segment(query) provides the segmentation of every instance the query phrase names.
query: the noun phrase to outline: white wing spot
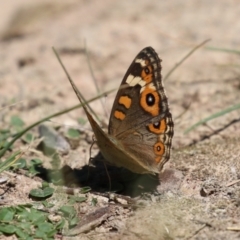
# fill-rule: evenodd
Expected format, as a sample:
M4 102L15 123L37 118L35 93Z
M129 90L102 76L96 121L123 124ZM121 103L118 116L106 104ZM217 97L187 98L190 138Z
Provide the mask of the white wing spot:
M156 88L153 83L151 83L147 85L147 87L154 90L155 92L156 90ZM141 90L140 88L140 93L141 93L145 90L146 86L146 84L140 86L142 86Z
M151 84L148 84L148 88L150 88L154 90L156 90L156 88L153 83L149 83Z
M136 63L140 63L143 68L144 66L145 68L146 64L145 60L140 58L141 59L136 59L135 61Z
M146 83L145 82L142 78L138 76L134 76L130 74L127 78L126 80L126 84L127 83L132 87L137 85L138 83L141 87L145 86Z

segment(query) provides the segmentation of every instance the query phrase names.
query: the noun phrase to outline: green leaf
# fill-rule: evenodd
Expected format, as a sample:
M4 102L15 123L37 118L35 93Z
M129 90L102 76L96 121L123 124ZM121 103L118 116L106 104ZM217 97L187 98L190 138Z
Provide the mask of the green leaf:
M17 163L18 163L18 169L22 169L26 168L27 165L26 160L27 159L21 158L20 158Z
M30 166L37 166L42 164L42 160L40 159L36 159L38 158L34 159L31 159L30 162Z
M25 240L34 240L32 236L28 236Z
M21 239L27 239L29 236L30 238L29 234L26 233L26 228L24 232L22 229L17 228L15 232L16 235ZM31 233L30 231L29 233Z
M66 206L62 206L59 210L63 213L65 217L74 216L75 214L75 210L73 206L72 206L64 205Z
M24 204L15 206L15 209L19 211L26 210L28 208L32 208L34 205L34 203L26 203Z
M53 229L52 230L46 233L48 237L48 240L51 236L52 238L57 232L57 230Z
M47 233L53 230L54 228L53 224L52 224L48 222L41 222L43 223L39 223L37 226L39 230L45 233Z
M85 187L81 188L81 193L86 193L92 190L91 189L91 188L87 186L88 187Z
M54 188L48 187L44 188L43 190L45 197L50 196L54 193Z
M4 208L0 209L0 221L8 222L13 220L13 219L15 212L13 208Z
M24 125L24 123L22 119L17 116L12 116L11 119L10 124L11 122L11 125L18 128L22 128Z
M55 205L54 204L47 201L42 201L42 204L45 205L43 206L47 208L51 208Z
M65 224L65 220L63 219L61 219L55 226L55 227L57 230L62 229Z
M98 203L97 198L92 198L92 204L94 207L95 205L96 207L97 201Z
M30 221L33 221L31 222L35 225L39 224L39 222L43 222L47 220L47 214L33 208L32 209L31 207L30 212L28 217Z
M82 118L78 118L77 120L79 124L83 125L86 124L87 120Z
M42 189L45 189L43 188L49 187L49 183L45 181L43 181L42 184Z
M32 176L34 176L40 173L40 171L38 167L42 165L42 160L38 159L32 159L29 164L29 174Z
M0 232L2 232L8 234L12 234L16 231L16 227L13 225L0 225Z
M45 233L38 229L36 229L35 236L34 238L47 239L47 235Z
M76 226L79 221L79 218L77 217L75 217L71 219L69 223L70 228L74 227L75 226Z
M21 221L25 222L27 218L28 220L29 216L29 213L25 208L25 211L19 212L17 215L19 221Z
M26 133L23 137L23 139L26 143L30 143L33 142L34 138L34 135L30 133Z
M73 203L77 202L80 203L85 201L88 199L86 197L72 196L70 198L70 202Z
M27 221L27 222L18 222L18 224L17 225L20 230L22 229L23 230L26 232L31 233L32 229L31 231L31 226L32 226L31 222ZM25 218L24 220L26 220L24 221L29 220Z
M49 197L53 194L54 190L53 188L47 187L43 189L32 189L30 192L30 196L40 198L44 198Z
M80 134L78 130L71 128L69 130L68 128L67 136L71 138L76 138L77 140L80 136Z

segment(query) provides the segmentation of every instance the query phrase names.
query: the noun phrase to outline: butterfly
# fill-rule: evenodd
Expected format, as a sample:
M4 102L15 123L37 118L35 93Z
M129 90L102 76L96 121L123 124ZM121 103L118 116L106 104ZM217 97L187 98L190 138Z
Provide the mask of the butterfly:
M108 128L108 132L104 131L95 120L88 109L87 105L83 100L74 82L70 78L69 80L78 98L82 105L93 130L97 144L103 157L109 164L125 168L133 172L142 174L147 173L159 173L162 169L165 163L169 160L172 140L174 132L174 126L171 113L169 108L168 101L163 84L161 74L161 61L154 49L151 47L145 47L134 59L126 73L121 83L112 107Z

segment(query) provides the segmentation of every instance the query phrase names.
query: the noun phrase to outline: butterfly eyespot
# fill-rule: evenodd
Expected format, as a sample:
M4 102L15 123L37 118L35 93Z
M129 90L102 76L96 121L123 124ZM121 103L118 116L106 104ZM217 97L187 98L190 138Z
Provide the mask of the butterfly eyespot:
M151 72L150 71L148 67L145 67L144 70L147 75Z
M157 116L161 110L159 106L160 98L160 97L154 86L151 86L151 88L149 87L142 88L143 90L141 94L140 101L140 105L144 110L145 111L149 113L153 116Z
M155 103L155 98L153 94L152 93L148 93L146 96L146 102L148 106L153 106Z
M161 121L149 124L148 126L148 130L153 133L158 134L164 134L166 132L167 128L167 126L166 119L162 119Z
M159 129L160 125L160 122L155 122L154 124L153 122L153 127L157 129Z
M161 142L157 142L156 144L155 142L154 149L154 153L159 156L159 155L163 155L165 151L165 148L163 143Z

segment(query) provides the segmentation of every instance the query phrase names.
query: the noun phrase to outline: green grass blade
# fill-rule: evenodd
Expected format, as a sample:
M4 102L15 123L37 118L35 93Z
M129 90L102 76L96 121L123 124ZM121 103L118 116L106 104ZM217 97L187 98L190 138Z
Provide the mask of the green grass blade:
M15 141L21 137L28 131L34 127L46 121L50 120L50 119L61 115L76 109L82 107L82 104L78 104L74 106L48 116L32 124L21 131L14 135L13 139L0 151L0 158L4 155L7 150L13 145ZM87 101L89 103L98 99L114 91L116 91L116 89L112 89L112 90L107 91Z
M235 110L240 109L240 103L238 104L237 104L226 109L209 116L209 117L206 118L198 122L187 129L185 130L184 134L187 134L188 133L197 127L213 119L217 118L226 114L230 112Z
M220 48L208 46L209 47L205 47L205 49L214 51L218 51L230 53L238 54L239 55L240 54L240 50L230 49L224 48Z
M12 155L6 160L4 162L0 163L0 173L2 172L14 164L22 155L22 153L21 155L20 152L21 151L18 151L16 152ZM20 155L19 157L19 153L20 154Z

